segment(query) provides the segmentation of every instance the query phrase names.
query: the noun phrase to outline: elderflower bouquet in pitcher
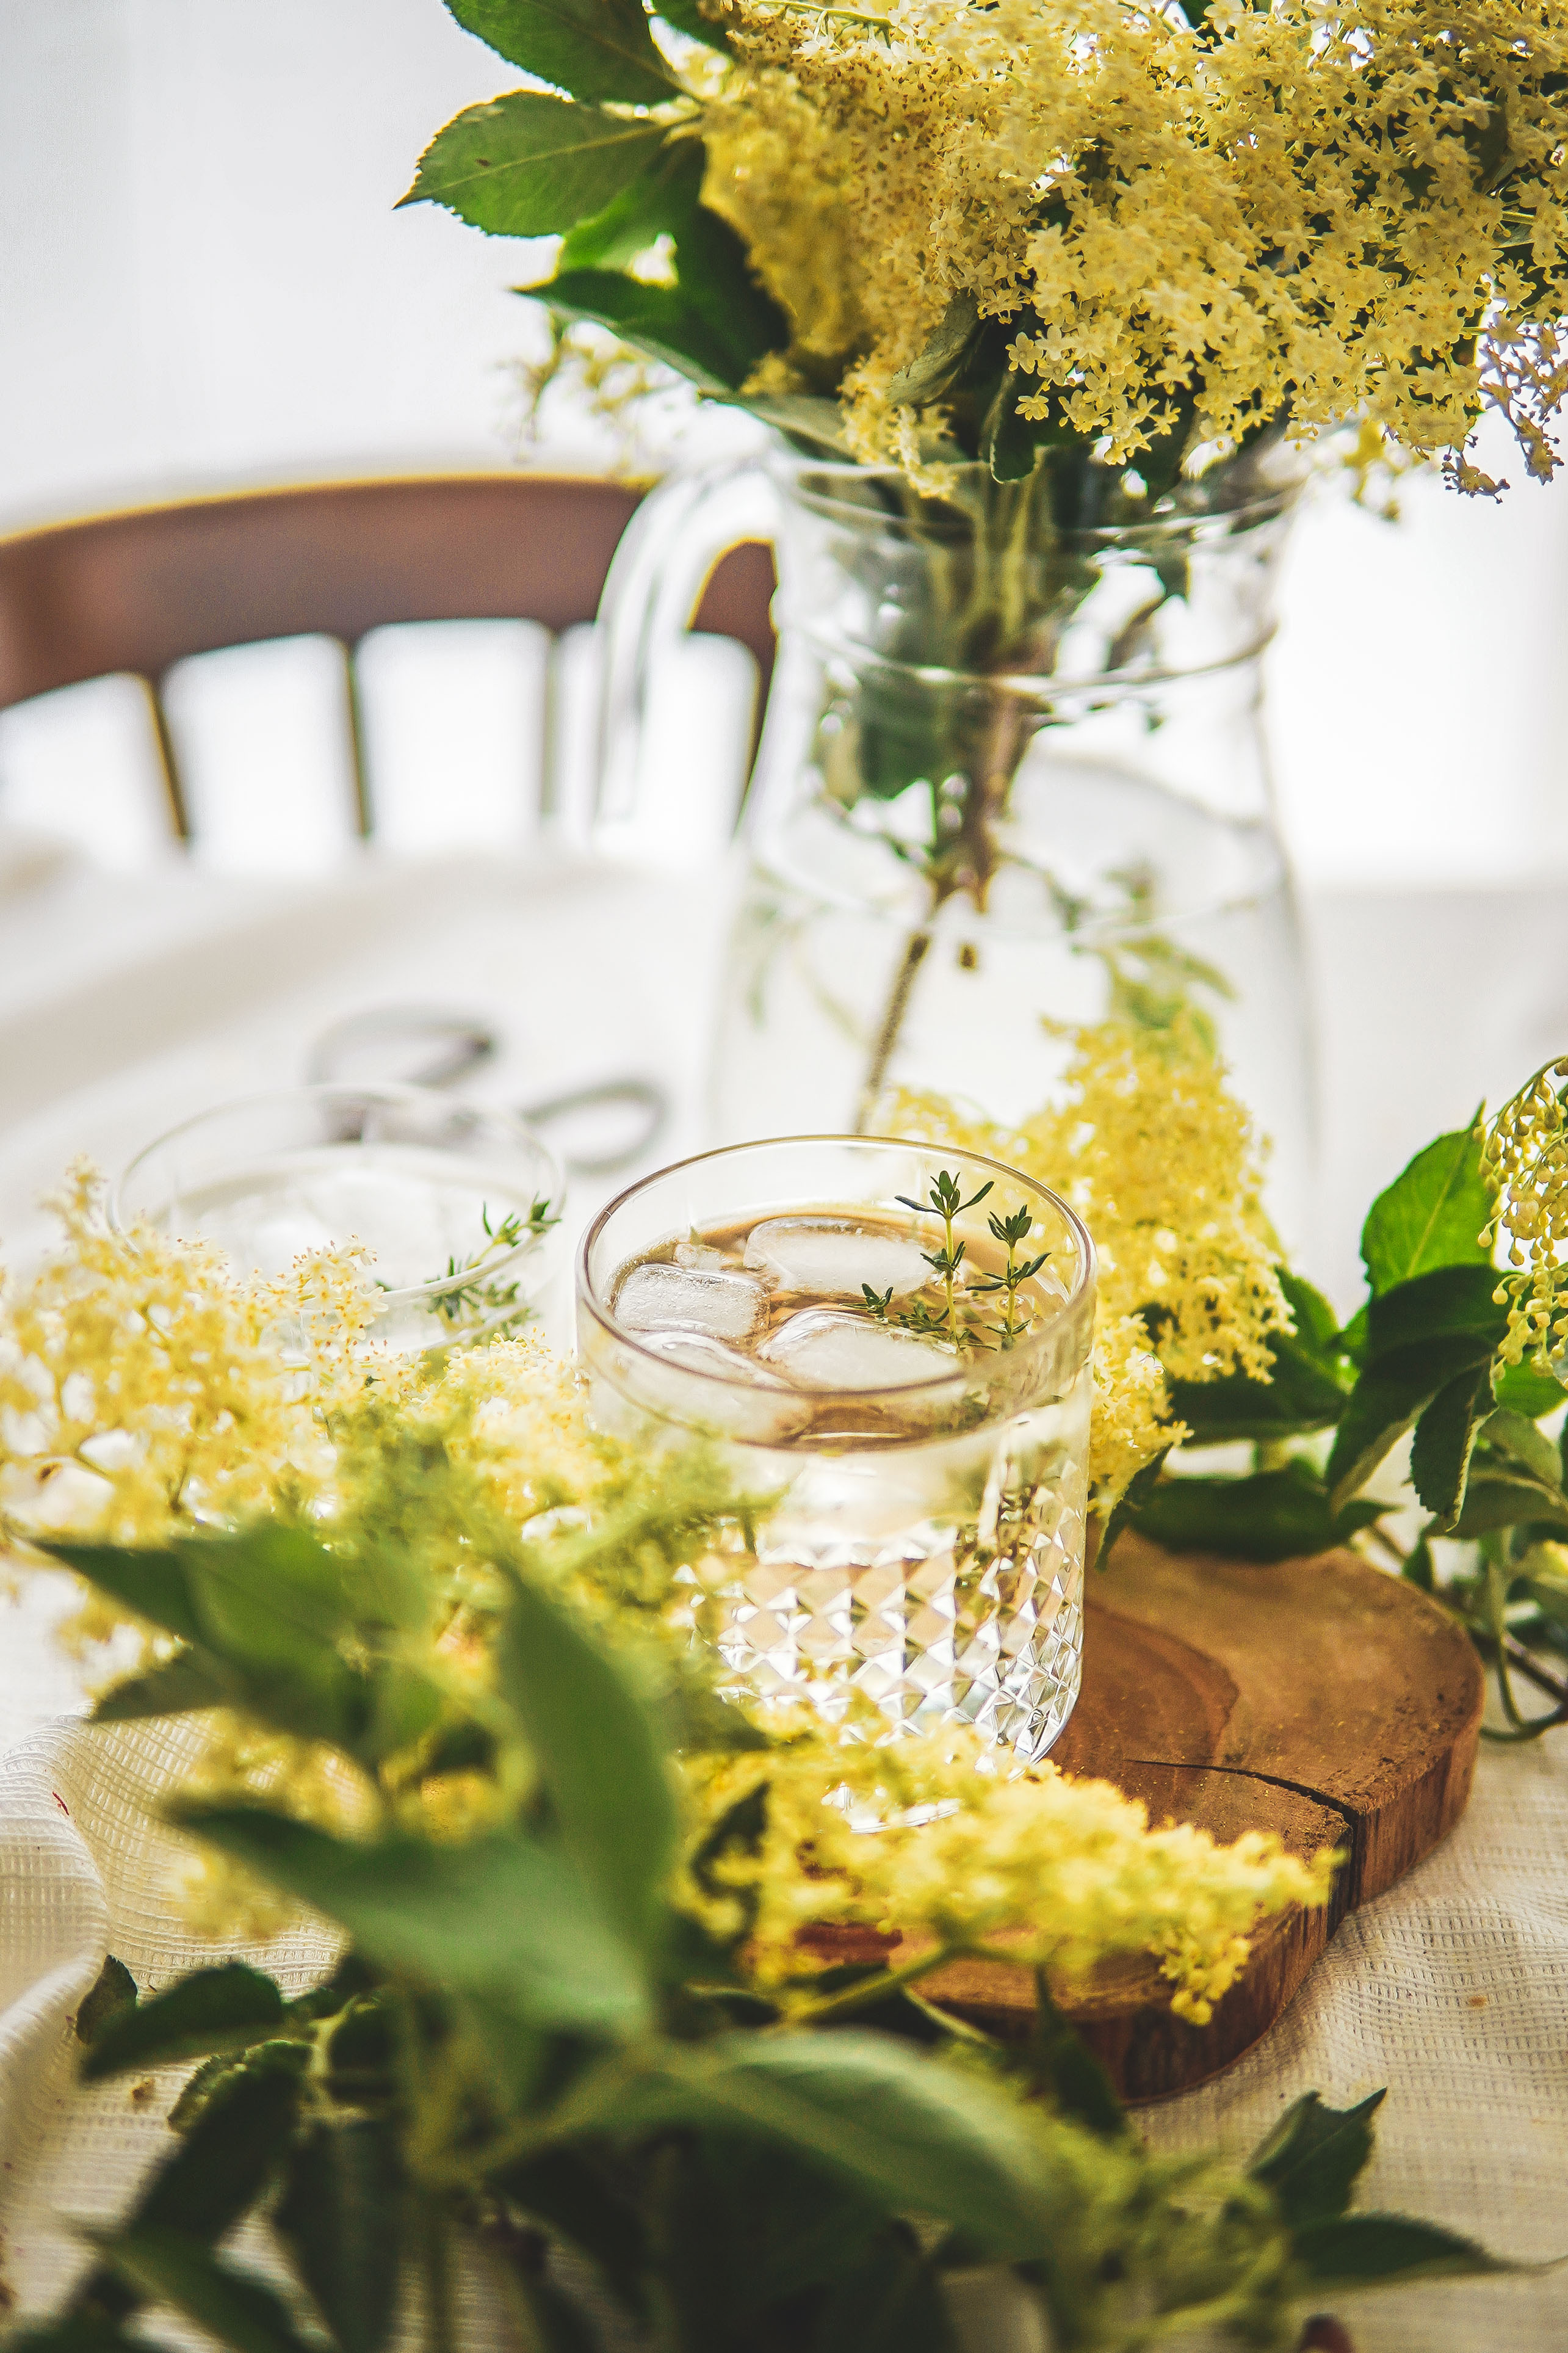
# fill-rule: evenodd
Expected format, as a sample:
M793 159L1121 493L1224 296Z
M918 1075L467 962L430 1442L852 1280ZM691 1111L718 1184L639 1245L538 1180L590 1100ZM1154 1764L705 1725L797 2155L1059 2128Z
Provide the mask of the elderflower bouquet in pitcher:
M1144 5L1118 0L889 0L858 10L793 0L449 0L456 17L540 83L461 114L430 145L411 191L492 232L563 239L543 298L568 335L593 322L775 428L770 512L675 494L695 570L674 564L671 609L683 620L714 543L696 524L770 531L780 549L782 657L752 805L753 871L735 944L718 1083L721 1134L877 1123L890 1082L968 1093L1007 1120L1037 1104L1066 1050L1039 1024L1129 1014L1158 1029L1186 1006L1215 1031L1288 1172L1303 1157L1302 1000L1287 874L1271 818L1258 711L1271 576L1308 442L1352 425L1359 464L1438 458L1460 491L1495 491L1469 454L1482 416L1499 411L1537 477L1556 466L1549 428L1567 387L1568 21L1559 0ZM611 716L637 707L648 547L671 529L668 493L624 559Z

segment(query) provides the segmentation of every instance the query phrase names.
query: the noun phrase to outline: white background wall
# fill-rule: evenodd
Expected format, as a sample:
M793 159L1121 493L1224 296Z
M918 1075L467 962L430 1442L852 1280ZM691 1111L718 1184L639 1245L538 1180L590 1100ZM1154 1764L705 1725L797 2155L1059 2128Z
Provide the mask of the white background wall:
M530 343L530 316L506 289L528 270L529 249L479 237L431 207L393 213L423 142L446 116L515 78L427 0L0 0L0 525L165 491L387 466L504 461L514 412L506 364ZM1287 819L1308 879L1471 882L1568 871L1568 485L1539 490L1494 442L1484 460L1517 485L1500 507L1463 501L1429 481L1406 490L1404 524L1392 528L1325 498L1303 522L1289 565L1273 684L1276 753Z

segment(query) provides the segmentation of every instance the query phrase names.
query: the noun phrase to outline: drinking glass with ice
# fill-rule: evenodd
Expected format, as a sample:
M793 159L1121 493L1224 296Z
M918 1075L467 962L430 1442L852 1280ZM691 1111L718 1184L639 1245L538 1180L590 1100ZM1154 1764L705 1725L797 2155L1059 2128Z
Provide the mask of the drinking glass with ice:
M310 1252L355 1244L367 1254L365 1273L377 1291L379 1312L366 1336L368 1346L397 1355L501 1336L534 1321L560 1325L570 1311L564 1296L563 1180L554 1158L522 1120L409 1085L329 1084L279 1090L220 1105L176 1127L134 1157L110 1195L110 1219L124 1230L146 1220L179 1239L215 1241L239 1272L277 1276Z
M1045 1754L1070 1714L1080 1678L1094 1264L1091 1240L1070 1208L1036 1182L979 1155L876 1139L814 1137L731 1146L664 1170L625 1192L589 1229L578 1263L578 1337L595 1419L639 1445L716 1447L735 1491L770 1501L689 1567L692 1629L718 1650L726 1688L764 1704L805 1700L849 1730L881 1738L963 1717L1032 1760Z

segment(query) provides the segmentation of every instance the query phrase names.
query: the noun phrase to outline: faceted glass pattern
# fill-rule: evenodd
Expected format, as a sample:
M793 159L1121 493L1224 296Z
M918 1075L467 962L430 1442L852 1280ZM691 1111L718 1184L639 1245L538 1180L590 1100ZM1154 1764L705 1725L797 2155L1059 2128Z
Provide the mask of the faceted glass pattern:
M1026 1489L1014 1489L991 1545L980 1543L976 1525L928 1516L882 1535L862 1534L839 1513L814 1519L786 1511L760 1531L755 1555L742 1552L731 1575L710 1588L705 1625L734 1678L732 1689L768 1700L807 1699L832 1719L849 1716L853 1691L870 1702L894 1732L923 1733L953 1717L966 1719L1031 1762L1044 1756L1062 1728L1078 1695L1081 1669L1085 1525L1080 1473L1052 1447L1058 1461Z
M731 1515L678 1574L681 1619L722 1662L721 1687L753 1703L807 1704L857 1739L887 1740L963 1720L1030 1762L1045 1755L1069 1715L1079 1687L1094 1293L1092 1243L1068 1207L1031 1178L966 1152L875 1138L816 1136L728 1147L647 1178L606 1209L586 1237L579 1270L579 1335L595 1420L644 1451L699 1445L718 1460L735 1495L759 1499L756 1512ZM934 1241L915 1209L943 1168L962 1197L952 1234L983 1271L992 1199L1027 1207L1048 1268L1008 1344L946 1345L931 1325L889 1324L888 1307L919 1283ZM851 1281L871 1267L883 1292L880 1318L856 1302Z

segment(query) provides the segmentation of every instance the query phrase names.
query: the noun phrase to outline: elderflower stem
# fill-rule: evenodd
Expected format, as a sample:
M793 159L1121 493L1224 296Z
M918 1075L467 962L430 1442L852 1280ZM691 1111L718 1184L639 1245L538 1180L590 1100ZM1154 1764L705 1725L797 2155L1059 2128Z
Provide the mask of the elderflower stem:
M878 1032L876 1042L860 1090L854 1131L858 1136L868 1134L902 1029L916 977L932 944L932 933L924 927L909 935Z
M958 1957L962 1947L945 1944L906 1963L791 2012L779 2022L785 2029L847 2014L903 1989Z

